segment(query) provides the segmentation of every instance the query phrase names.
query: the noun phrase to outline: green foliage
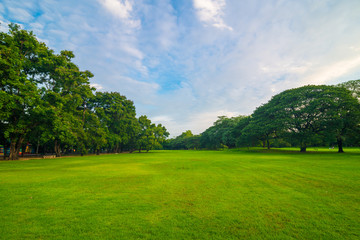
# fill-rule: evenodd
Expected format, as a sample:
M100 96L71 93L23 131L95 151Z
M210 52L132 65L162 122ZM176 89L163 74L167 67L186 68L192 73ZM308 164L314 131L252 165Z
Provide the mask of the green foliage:
M127 99L123 96L116 92L97 92L94 97L90 102L90 107L92 111L96 113L101 122L102 126L107 132L106 136L107 146L106 146L110 151L115 152L121 152L125 147L128 144L132 141L136 134L137 124L136 116L135 107L132 101Z
M341 87L348 89L352 93L353 97L357 98L360 102L360 79L356 80L352 80L342 83L341 83L336 86Z
M224 146L231 148L235 147L240 141L239 139L241 135L241 128L248 122L248 117L244 116L240 116L236 117L228 118L224 116L220 116L217 121L213 125L213 126L204 131L201 135L200 142L201 140L201 146L210 149L224 148Z
M0 123L0 127L3 139L9 139L11 143L10 148L10 159L17 159L20 148L30 130L38 125L42 118L44 112L43 111L40 92L37 86L36 76L42 73L37 64L41 58L39 52L44 51L48 51L36 39L32 32L28 32L20 29L17 25L11 24L9 27L9 33L0 33Z
M342 148L343 144L359 146L360 136L360 108L359 101L357 101L360 80L346 82L337 86L327 86L323 85L317 86L306 86L294 89L287 90L275 96L267 103L262 105L255 110L251 116L241 116L234 118L229 118L222 116L209 128L204 131L199 137L201 148L213 149L240 147L260 146L270 148L271 146L276 147L280 147L299 146L301 151L306 151L307 146L324 146L338 144L338 152L344 152ZM169 142L169 149L186 149L181 141L185 141L184 137L180 136Z
M10 147L10 159L17 159L20 148L26 141L37 145L37 150L42 145L43 152L50 151L59 156L63 152L76 150L81 153L120 152L127 151L161 149L164 143L166 149L219 149L256 146L261 145L270 149L271 146L298 146L304 152L308 146L338 145L339 152L343 152L342 145L360 145L360 109L359 104L360 80L354 80L342 83L336 86L308 86L287 90L275 96L267 103L257 108L251 116L241 116L230 118L221 115L214 124L199 135L193 135L190 129L174 139L165 141L169 134L164 126L153 124L145 115L137 118L134 103L116 92L95 92L96 89L90 87L90 79L94 75L89 71L82 71L72 61L75 56L73 52L64 50L57 54L35 38L32 32L21 30L18 25L10 24L8 33L0 33L0 142Z
M144 129L139 124L143 121L137 119L133 102L118 93L97 92L94 94L95 89L91 87L89 81L93 74L89 71L82 71L71 61L75 56L73 52L65 50L56 54L45 45L37 40L33 33L23 30L17 25L11 23L9 33L0 33L0 139L2 144L11 143L9 159L17 159L19 151L24 142L30 141L38 146L42 144L44 152L48 151L55 152L57 156L61 156L61 152L68 151L72 152L74 148L82 154L90 151L98 154L102 151L111 152L119 152L125 150L132 150L138 146L145 145L147 151L155 145L161 144L168 135L166 129L161 125L156 126L151 124L150 119L146 124L152 127Z
M173 149L171 150L180 149L186 150L191 149L199 149L200 147L200 136L198 135L193 135L193 133L189 130L187 130L180 135L175 138L167 140L167 141L164 146L165 149Z
M170 135L169 134L166 129L167 128L163 127L160 123L159 125L152 124L150 120L144 115L145 116L140 116L138 120L140 128L137 139L137 149L138 149L140 153L142 149L148 151L154 148L155 147L159 147L160 144L164 142L166 137Z
M298 145L302 151L306 151L306 147L319 141L322 136L334 134L339 138L348 130L356 125L359 121L359 103L351 95L349 91L343 88L328 86L312 86L311 85L285 91L273 97L266 106L271 124L270 124L281 136ZM339 144L339 151L342 151L341 147Z

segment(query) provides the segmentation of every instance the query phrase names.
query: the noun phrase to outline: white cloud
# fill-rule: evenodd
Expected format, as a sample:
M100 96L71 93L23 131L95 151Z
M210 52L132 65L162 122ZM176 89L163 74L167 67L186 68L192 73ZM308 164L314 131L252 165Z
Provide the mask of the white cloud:
M30 22L35 18L26 10L21 8L9 7L8 8L9 14L15 19L17 19L17 21L23 22L25 23Z
M104 89L102 85L97 83L91 83L90 86L96 88L97 91L100 91Z
M357 57L340 61L330 64L326 66L322 66L309 76L304 77L303 84L325 84L334 80L342 76L347 74L353 70L355 69L359 69L360 67L360 56L357 56Z
M219 115L251 114L255 108L283 90L307 84L334 84L351 79L358 79L360 75L360 63L359 48L360 31L358 25L360 1L320 1L315 3L307 1L271 1L203 0L181 1L160 0L154 1L136 0L98 0L99 5L85 0L73 1L3 1L4 10L0 15L0 21L7 22L25 18L30 21L23 24L56 51L69 48L74 51L76 57L74 61L83 69L88 69L95 74L93 86L102 91L117 91L134 101L139 116L145 114L154 122L163 123L174 137L189 129L198 134L212 125ZM20 9L18 16L12 12L7 8ZM198 27L200 23L210 27ZM194 22L195 17L199 23Z
M233 30L233 29L225 24L223 18L222 20L223 13L223 9L226 5L226 4L225 0L194 0L193 2L194 6L197 11L198 16L200 20L213 26L217 28L224 29Z
M140 21L138 20L132 20L132 19L131 13L133 9L133 4L128 0L99 0L102 5L114 16L126 22L126 23L131 25L131 27L139 27L140 25Z
M136 47L132 46L129 44L130 45L125 45L121 46L122 50L131 56L132 56L138 59L142 60L144 58L144 54L139 50Z
M134 101L139 104L146 106L150 106L156 104L156 93L160 87L157 83L140 81L129 77L121 76L112 76L105 85L103 84L105 91L118 91L122 94L126 95L126 97ZM138 107L138 105L135 106Z
M151 118L152 122L156 123L160 123L164 124L166 121L166 123L174 121L172 120L174 119L169 116L163 115L160 116L155 116Z
M10 23L5 22L0 19L0 31L3 32L8 32L8 24Z

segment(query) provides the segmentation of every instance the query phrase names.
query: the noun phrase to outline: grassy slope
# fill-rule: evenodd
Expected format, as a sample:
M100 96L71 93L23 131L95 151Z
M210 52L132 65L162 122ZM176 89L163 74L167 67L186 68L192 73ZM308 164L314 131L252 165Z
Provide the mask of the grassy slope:
M305 154L284 152L206 151L160 151L146 154L126 154L38 160L0 162L0 239L147 239L236 239L240 238L261 239L360 239L360 154L350 154L323 153Z

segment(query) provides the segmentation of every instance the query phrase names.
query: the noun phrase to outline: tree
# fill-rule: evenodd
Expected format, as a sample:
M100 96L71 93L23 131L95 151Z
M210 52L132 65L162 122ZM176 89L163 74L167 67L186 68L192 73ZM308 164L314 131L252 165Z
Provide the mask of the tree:
M178 136L172 139L170 139L167 141L165 145L167 149L178 150L184 149L185 150L192 149L196 149L200 148L200 136L198 135L192 135L194 134L190 131L192 130L187 130Z
M91 101L90 105L92 110L96 113L99 118L101 122L107 130L106 139L109 149L113 152L117 153L123 151L124 147L132 141L136 134L137 128L135 107L132 101L121 95L117 92L96 92L95 97Z
M0 139L3 144L11 146L9 159L17 159L20 149L25 141L33 141L37 147L37 153L41 143L47 150L52 143L55 154L59 157L64 149L72 149L76 147L82 154L90 150L99 154L101 149L106 148L114 152L119 152L125 149L134 150L138 144L138 140L145 141L141 136L146 136L145 149L150 150L155 144L161 144L168 135L165 126L152 124L148 126L147 120L142 118L138 122L133 102L116 92L106 93L97 92L95 96L89 82L93 75L90 71L81 71L77 65L72 62L74 56L73 52L64 50L57 55L43 43L38 41L32 32L21 30L18 25L10 24L8 33L0 33ZM140 128L140 124L146 124L145 130Z
M213 126L207 129L202 133L200 138L201 146L207 148L211 149L215 149L223 147L227 147L232 148L236 146L237 138L239 137L239 133L235 131L237 126L242 120L246 116L241 116L229 118L225 116L219 116L217 121L214 122Z
M360 79L358 80L352 80L342 83L341 83L336 86L341 87L348 89L350 91L351 91L353 97L354 97L360 101Z
M273 112L276 118L274 120L277 131L281 132L282 136L300 145L300 151L305 152L308 145L317 141L321 135L332 132L336 132L339 146L339 152L341 152L342 141L342 137L346 129L348 129L358 121L358 103L351 95L349 91L343 88L322 85L318 86L310 85L294 89L287 90L273 97L269 102L267 106L269 112Z
M70 51L60 51L62 52L58 55L52 53L47 55L43 62L42 67L44 74L38 79L41 86L41 92L42 98L46 104L46 111L47 113L45 118L47 121L46 125L50 126L42 135L47 134L49 140L54 143L54 150L57 157L61 157L61 145L73 145L81 141L86 142L84 130L86 105L89 100L93 95L89 80L94 75L88 71L80 71L78 66L71 62L75 55Z
M257 108L251 116L249 123L243 130L242 133L245 137L247 137L249 141L256 139L263 143L263 147L267 146L267 149L270 149L270 140L277 137L277 132L281 127L281 122L279 122L277 116L277 112L275 112L271 103L267 103Z
M14 24L9 24L9 33L0 33L0 124L1 132L4 138L10 140L10 152L9 159L13 160L18 159L19 151L27 135L32 129L38 125L41 120L44 113L39 89L37 87L37 76L42 73L38 63L41 59L40 53L49 51L44 44L38 42L32 32L28 32L24 30L20 30L19 26Z
M331 104L327 110L330 120L325 123L327 128L326 131L328 135L332 135L336 140L338 147L338 152L343 154L343 144L347 137L352 136L356 131L357 135L360 133L359 125L360 127L360 102L354 97L353 92L341 87L331 87L331 89L328 93L328 98L330 98Z

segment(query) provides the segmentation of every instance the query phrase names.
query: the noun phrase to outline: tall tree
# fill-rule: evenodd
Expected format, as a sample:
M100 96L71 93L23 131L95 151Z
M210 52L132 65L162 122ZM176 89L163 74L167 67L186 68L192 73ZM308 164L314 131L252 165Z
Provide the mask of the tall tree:
M39 62L41 57L39 53L49 51L44 44L38 42L33 33L20 29L18 25L10 24L8 33L0 33L0 123L1 133L5 139L9 139L10 143L10 154L9 159L13 160L18 159L18 153L27 135L32 129L38 125L41 120L44 113L42 107L42 103L39 90L37 87L37 76L42 73L39 67Z
M287 90L273 97L268 104L269 111L274 112L276 117L277 130L281 132L283 136L300 145L300 151L305 152L308 145L315 142L321 134L332 132L337 132L340 153L342 151L341 146L342 142L341 137L345 132L345 129L349 129L357 120L358 112L357 114L358 103L351 95L349 91L343 88L322 85L318 86L310 85L294 89ZM354 120L348 121L351 117Z
M47 74L41 76L40 80L41 86L42 98L46 103L47 118L45 118L49 127L43 134L47 134L49 140L54 143L54 150L57 156L61 156L61 147L64 145L73 145L80 141L86 142L84 133L85 115L87 103L92 96L92 90L89 80L94 75L88 71L81 71L72 61L74 54L70 51L62 51L59 55L52 54L47 56L46 63L43 67Z
M91 106L92 110L96 113L104 127L107 128L107 136L106 136L109 147L112 152L121 152L125 146L133 141L134 136L135 137L137 129L137 123L136 116L135 107L132 101L121 95L117 92L96 92L95 97L91 101Z
M251 116L249 123L242 131L242 134L247 137L248 140L251 141L254 139L256 139L262 142L264 148L265 146L270 150L270 140L271 140L277 137L277 132L281 127L282 123L278 121L277 114L276 110L275 112L271 103L267 103L257 108Z
M217 121L214 122L213 126L205 130L201 135L200 139L202 147L212 149L216 149L222 147L227 147L232 148L236 146L237 139L240 133L236 132L236 127L242 120L246 116L241 116L229 118L225 116L219 116Z

